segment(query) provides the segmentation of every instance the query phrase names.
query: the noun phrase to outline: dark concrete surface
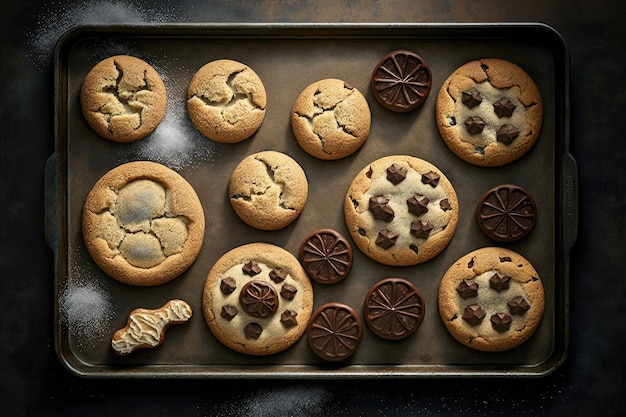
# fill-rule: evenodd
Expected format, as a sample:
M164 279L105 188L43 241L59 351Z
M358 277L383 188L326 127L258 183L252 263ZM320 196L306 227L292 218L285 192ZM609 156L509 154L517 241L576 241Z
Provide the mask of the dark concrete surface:
M623 142L626 129L625 41L626 31L622 2L606 0L552 1L539 0L483 1L361 1L357 0L317 1L272 1L234 0L210 1L46 1L10 0L3 3L0 19L0 75L2 82L0 109L0 279L2 314L0 330L0 411L7 416L81 416L85 415L176 416L384 415L391 416L427 415L446 416L489 415L606 416L626 414L624 301L626 297L625 222L626 161ZM44 165L53 148L54 117L52 53L55 42L64 31L76 25L93 23L244 22L545 22L559 31L569 44L571 55L571 150L579 168L579 233L571 258L570 352L566 363L551 375L536 379L470 379L332 381L126 380L81 379L68 373L55 356L53 307L54 257L44 239Z

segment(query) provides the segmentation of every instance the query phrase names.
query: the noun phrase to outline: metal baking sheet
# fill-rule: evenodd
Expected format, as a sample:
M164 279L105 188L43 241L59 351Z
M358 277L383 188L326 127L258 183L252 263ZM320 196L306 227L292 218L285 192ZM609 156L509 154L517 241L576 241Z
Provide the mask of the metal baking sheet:
M59 359L74 374L90 377L321 378L517 376L541 376L550 373L566 359L568 347L568 253L576 237L577 166L568 152L568 106L569 60L566 44L556 30L541 24L252 24L109 26L77 27L60 38L55 52L56 148L46 167L46 221L48 242L55 252L55 345ZM366 328L359 350L345 363L329 365L314 357L304 338L282 353L266 357L246 356L227 349L213 337L203 319L200 296L208 271L221 255L237 245L258 241L272 242L296 254L303 238L314 229L331 226L348 236L343 217L343 199L350 183L359 170L377 158L392 154L409 154L431 161L447 175L457 191L460 208L459 226L449 246L433 260L413 267L388 267L372 261L355 248L354 267L349 277L336 285L314 285L316 307L327 301L343 301L361 312L366 291L378 280L392 276L412 280L425 297L426 317L419 331L404 341L389 342L378 338ZM207 225L203 247L193 267L172 282L158 287L144 288L122 285L101 272L88 255L82 240L80 221L83 202L92 185L109 169L133 160L151 160L169 166L184 176L196 190L204 207ZM481 193L499 183L517 183L531 191L538 205L538 222L534 231L521 241L505 246L522 254L537 268L547 292L545 316L535 335L521 347L503 353L483 353L463 347L448 334L439 317L436 298L439 281L449 265L464 254L483 246L497 246L479 231L473 213ZM523 66L542 91L545 109L543 130L534 148L522 158L502 168L481 168L465 163L447 149L436 128L434 110L437 92L448 75L465 62L486 57L504 58ZM133 144L119 144L102 139L87 126L80 109L79 92L83 78L97 61L116 54L134 55L150 63L163 77L168 93L167 115L155 133ZM262 79L268 94L267 114L261 129L251 138L235 145L213 143L196 131L186 115L185 96L189 80L203 64L218 58L235 59L252 67ZM295 98L309 83L326 78L342 78L365 94L372 112L371 132L365 145L354 155L338 161L320 161L308 155L295 142L288 119ZM248 227L236 217L227 199L227 181L236 164L250 153L270 149L284 152L297 160L307 173L310 189L308 202L299 220L282 230L268 233ZM385 110L374 100L369 87L370 74L381 56L394 49L411 49L424 57L433 72L433 88L424 106L404 115ZM171 298L182 298L192 306L194 315L188 323L168 329L166 342L157 349L143 349L128 357L116 357L109 346L112 333L125 325L129 313L137 307L158 308Z

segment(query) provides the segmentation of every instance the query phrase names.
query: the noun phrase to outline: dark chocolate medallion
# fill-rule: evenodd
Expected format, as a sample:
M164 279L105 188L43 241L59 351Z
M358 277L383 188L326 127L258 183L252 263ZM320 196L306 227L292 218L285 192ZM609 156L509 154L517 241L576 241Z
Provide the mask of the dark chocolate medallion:
M362 323L360 318L356 311L350 306L336 302L330 302L324 304L314 311L308 324L307 333L307 339L310 347L317 356L327 361L337 362L347 358L353 354L357 349L360 343L362 336Z
M409 281L399 278L387 278L377 283L369 290L364 303L364 313L365 321L372 332L378 336L388 340L398 340L403 339L414 333L423 322L425 311L424 299L418 289Z
M533 228L536 222L537 210L533 197L523 188L517 185L506 184L495 187L486 192L480 199L476 213L478 225L485 234L494 240L501 242L514 242L526 236Z
M307 236L301 245L299 254L301 263L310 278L321 284L329 284L338 282L344 279L351 271L353 262L353 253L352 248L349 242L343 235L336 231L331 229L320 229Z
M278 308L279 301L277 292L272 285L266 282L257 280L253 280L245 284L240 293L239 297L239 301L244 311L251 316L259 318L266 318L272 316Z
M395 50L385 55L377 64L372 74L370 83L374 97L386 109L396 112L408 112L422 106L430 91L432 82L432 73L423 58L413 52L405 50Z

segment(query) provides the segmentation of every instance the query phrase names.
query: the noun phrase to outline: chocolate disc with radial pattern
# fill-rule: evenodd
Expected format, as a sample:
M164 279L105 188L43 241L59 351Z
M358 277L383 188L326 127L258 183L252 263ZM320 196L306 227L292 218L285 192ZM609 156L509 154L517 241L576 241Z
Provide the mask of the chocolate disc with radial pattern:
M429 67L422 57L413 52L405 50L395 50L387 54L378 62L371 76L371 87L375 98L383 107L391 111L402 113L411 111L421 106L426 99L430 91L432 82L432 75Z
M476 209L476 216L478 224L482 231L493 240L500 242L514 242L526 236L535 226L537 218L537 210L535 201L529 192L520 186L509 184L503 184L495 187L486 192L481 198Z
M307 337L309 345L315 354L322 359L332 362L337 362L345 359L351 356L357 349L360 343L362 336L362 323L360 318L356 311L350 306L336 302L329 302L319 307L314 311L308 324Z
M301 245L299 253L301 263L310 278L321 284L329 284L336 283L342 280L350 273L353 263L353 255L352 248L348 240L340 233L331 229L320 229L309 234L304 240Z
M425 303L420 291L410 282L401 278L388 278L378 282L369 290L364 303L364 312L365 322L373 333L382 338L389 340L401 340L411 335L419 328L423 321L425 313Z

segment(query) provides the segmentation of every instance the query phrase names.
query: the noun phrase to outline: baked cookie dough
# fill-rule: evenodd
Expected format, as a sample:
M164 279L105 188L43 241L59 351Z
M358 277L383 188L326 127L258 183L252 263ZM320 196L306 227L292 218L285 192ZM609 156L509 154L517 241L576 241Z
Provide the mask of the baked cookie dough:
M238 352L258 356L275 354L293 345L305 332L313 308L313 289L305 272L296 258L283 248L267 243L256 242L234 248L222 256L213 266L206 279L202 299L202 306L205 319L212 333L221 343Z
M437 255L448 245L454 234L457 225L459 208L456 193L452 185L445 175L434 165L424 160L406 155L392 155L375 160L360 171L351 184L345 198L344 207L345 220L350 234L358 248L370 258L387 265L398 266L415 265L429 260Z
M94 261L102 270L116 280L129 285L148 286L160 285L174 279L190 267L197 257L203 241L205 224L203 209L197 195L191 185L175 171L157 163L145 161L136 161L121 165L109 171L97 181L86 197L82 215L82 232L86 247Z
M335 160L347 157L357 151L365 142L369 134L371 122L371 113L366 99L358 89L339 79L324 79L311 84L302 91L294 103L291 115L291 124L294 135L298 143L306 152L315 157L324 160Z
M530 338L534 333L542 320L544 309L544 289L538 274L531 264L519 254L507 249L495 247L488 247L476 250L462 257L449 268L441 280L438 294L439 312L445 326L452 336L461 343L476 350L492 352L508 350L518 346Z
M207 63L196 72L189 84L187 106L189 116L193 124L203 135L212 140L224 143L235 143L243 141L253 135L260 127L265 117L266 103L266 92L262 81L252 69L243 63L226 59L221 59Z
M438 128L442 138L451 151L466 162L479 166L501 166L518 159L531 149L539 136L543 121L543 104L541 94L536 84L524 70L515 64L501 59L480 59L465 64L452 73L444 83L439 91L436 103L436 119Z
M239 163L231 175L228 190L230 203L238 216L248 225L255 228L268 231L282 229L294 221L302 212L308 197L308 183L305 173L299 164L288 155L274 151L264 151L247 156Z
M143 60L132 56L118 55L102 60L91 69L83 81L80 94L80 99L83 115L92 129L104 138L117 142L133 142L141 139L153 132L162 120L165 114L167 100L165 87L161 78L154 68Z

